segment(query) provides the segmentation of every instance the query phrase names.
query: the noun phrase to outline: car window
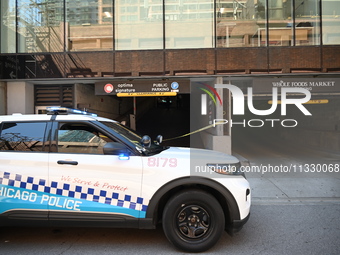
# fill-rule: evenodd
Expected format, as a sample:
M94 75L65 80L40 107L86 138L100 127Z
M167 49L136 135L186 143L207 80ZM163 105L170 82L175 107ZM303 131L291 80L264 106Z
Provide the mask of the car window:
M96 130L96 129L88 125L80 123L59 123L58 138L58 153L70 153L93 154L103 154L103 148L107 142L112 142L112 140Z
M153 141L151 141L151 143L146 149L141 143L142 136L134 131L123 125L119 123L115 122L102 121L100 122L106 126L106 127L123 137L135 146L139 151L143 151L144 154L150 156L148 155L153 155L159 153L164 150L168 148L169 147L164 147L157 144Z
M27 123L17 122L19 123L13 122L6 122L8 123L3 123L2 127L0 131L0 151L22 151L20 152L29 151L43 151L43 143L44 135L46 127L46 122L35 122Z

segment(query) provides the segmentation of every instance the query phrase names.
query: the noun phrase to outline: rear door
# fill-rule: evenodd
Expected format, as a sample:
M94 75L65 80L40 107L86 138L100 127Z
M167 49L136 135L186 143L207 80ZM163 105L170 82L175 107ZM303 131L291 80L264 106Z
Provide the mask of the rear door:
M140 196L141 192L142 170L142 161L140 156L131 156L128 158L120 157L116 155L104 155L103 150L104 145L109 142L117 142L91 124L84 122L61 121L55 122L56 128L55 136L56 142L55 152L50 153L49 164L49 174L51 181L51 192L49 206L51 220L58 220L63 219L69 220L88 221L114 222L124 225L126 219L136 219L145 217L145 212L144 199Z
M44 139L46 127L48 126L47 122L42 121L38 122L6 122L0 123L0 214L10 216L17 218L32 219L47 219L48 212L47 205L44 200L49 197L48 176L48 149Z

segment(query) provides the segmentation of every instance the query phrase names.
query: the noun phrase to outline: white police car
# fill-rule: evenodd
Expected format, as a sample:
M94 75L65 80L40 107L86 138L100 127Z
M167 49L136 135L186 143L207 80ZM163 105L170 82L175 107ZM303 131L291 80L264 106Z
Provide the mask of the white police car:
M70 114L69 110L61 108L50 108L51 114L41 115L16 115L0 116L0 226L22 225L27 224L57 226L85 226L122 227L146 229L155 228L158 223L162 223L165 234L171 243L181 250L192 252L200 252L208 249L216 243L224 230L231 233L240 229L249 217L250 203L250 185L239 170L239 162L235 157L214 151L185 148L172 148L160 146L161 136L154 142L147 136L141 137L126 127L112 120L84 114Z

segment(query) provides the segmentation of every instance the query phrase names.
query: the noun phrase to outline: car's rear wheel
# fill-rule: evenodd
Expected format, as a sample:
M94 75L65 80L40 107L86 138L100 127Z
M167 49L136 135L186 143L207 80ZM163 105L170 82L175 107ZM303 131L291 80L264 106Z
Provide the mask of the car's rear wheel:
M211 194L198 190L188 190L179 193L172 197L165 206L162 219L164 233L170 242L176 247L184 251L191 252L200 252L208 250L217 243L223 233L225 223L224 214L220 204L218 202Z

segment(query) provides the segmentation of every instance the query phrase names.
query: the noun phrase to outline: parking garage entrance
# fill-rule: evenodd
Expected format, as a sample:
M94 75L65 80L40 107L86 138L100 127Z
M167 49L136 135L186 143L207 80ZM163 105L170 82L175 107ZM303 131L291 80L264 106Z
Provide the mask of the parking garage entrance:
M124 121L130 128L134 129L141 134L146 134L154 139L158 135L162 135L164 139L164 144L171 146L179 146L190 147L190 137L186 136L178 138L177 137L190 133L190 79L180 79L172 80L166 79L160 80L140 79L138 80L129 80L98 82L95 85L95 94L98 96L106 96L104 95L115 96L120 102L129 102L131 107L128 113L125 114Z
M209 78L178 78L154 80L150 79L146 79L102 81L95 84L95 94L98 96L114 96L123 102L127 100L131 100L132 106L132 110L126 121L128 126L142 134L147 134L153 139L160 134L164 137L164 145L186 147L206 148L220 151L231 154L231 138L229 125L225 125L217 128L210 128L212 116L216 114L222 118L230 118L229 111L229 100L230 96L228 91L216 91L213 86L217 83L223 83L222 77L211 77ZM216 94L222 104L212 105L211 100L215 100ZM208 112L202 115L200 111L202 104L207 108ZM210 96L203 103L201 95ZM224 104L227 109L222 109Z

